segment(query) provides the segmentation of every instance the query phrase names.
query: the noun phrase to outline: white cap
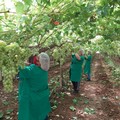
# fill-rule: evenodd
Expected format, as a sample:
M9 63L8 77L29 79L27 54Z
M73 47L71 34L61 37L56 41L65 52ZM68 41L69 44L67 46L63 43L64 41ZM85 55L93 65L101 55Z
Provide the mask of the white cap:
M81 54L84 54L84 50L82 49L78 50L83 53Z
M46 71L48 71L50 66L50 59L48 55L44 52L43 52L38 55L40 64L41 64L41 68Z

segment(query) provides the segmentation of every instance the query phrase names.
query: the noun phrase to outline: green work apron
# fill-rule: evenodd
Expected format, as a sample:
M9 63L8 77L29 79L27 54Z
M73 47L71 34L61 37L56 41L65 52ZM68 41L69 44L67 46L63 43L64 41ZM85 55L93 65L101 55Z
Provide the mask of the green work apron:
M80 56L80 60L77 59L75 55L72 55L72 59L70 67L70 80L76 82L80 82L82 75L82 67L84 60L84 56Z
M90 74L91 72L91 64L92 56L90 55L89 54L85 62L84 69L84 73L86 74Z
M48 114L51 110L49 99L49 95L48 80L48 72L43 70L39 67L33 64L29 66L28 66L23 69L20 69L20 73L19 90L19 99L18 116L18 120L44 120Z

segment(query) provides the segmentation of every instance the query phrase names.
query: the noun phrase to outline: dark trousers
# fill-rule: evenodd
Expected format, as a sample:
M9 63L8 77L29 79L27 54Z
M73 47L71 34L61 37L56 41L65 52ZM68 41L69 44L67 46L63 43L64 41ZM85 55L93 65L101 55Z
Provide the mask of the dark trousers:
M77 92L79 91L80 83L81 82L76 82L72 81L74 91Z
M88 82L89 81L91 80L91 76L89 72L87 75Z

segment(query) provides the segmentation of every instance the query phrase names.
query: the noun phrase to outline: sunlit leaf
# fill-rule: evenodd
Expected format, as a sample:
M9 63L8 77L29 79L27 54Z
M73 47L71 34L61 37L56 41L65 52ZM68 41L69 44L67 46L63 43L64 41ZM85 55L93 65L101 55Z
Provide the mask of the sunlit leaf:
M15 6L16 6L16 11L18 14L22 14L24 11L24 6L22 2L17 2Z
M76 109L74 106L70 106L69 109L73 111L77 110Z
M95 110L92 108L85 108L84 111L85 113L90 114L95 114Z
M13 111L13 109L8 109L7 111L6 109L6 114L11 114Z
M10 115L7 115L5 116L6 120L9 120L11 118Z
M55 105L51 107L53 110L57 108L57 106Z
M31 5L32 1L33 0L23 0L25 4L30 5Z
M73 117L72 120L78 120L77 117Z

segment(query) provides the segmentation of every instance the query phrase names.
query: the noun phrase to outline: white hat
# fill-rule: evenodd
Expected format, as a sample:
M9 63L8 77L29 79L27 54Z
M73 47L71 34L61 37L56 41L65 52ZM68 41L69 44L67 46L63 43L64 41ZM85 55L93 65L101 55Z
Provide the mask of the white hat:
M50 59L48 55L44 52L43 52L38 55L40 64L41 64L41 68L46 71L48 71L50 66Z

